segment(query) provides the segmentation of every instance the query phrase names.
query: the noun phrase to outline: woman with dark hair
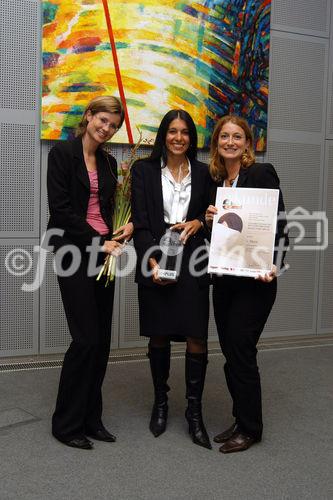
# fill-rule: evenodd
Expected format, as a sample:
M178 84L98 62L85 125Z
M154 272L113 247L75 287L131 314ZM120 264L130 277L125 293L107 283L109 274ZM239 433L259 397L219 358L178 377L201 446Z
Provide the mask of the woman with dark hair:
M213 277L213 296L214 312L221 348L226 360L224 368L227 385L233 402L233 415L235 420L231 427L215 437L214 442L221 443L220 452L225 453L243 451L262 439L262 413L260 377L257 362L257 351L256 346L274 303L277 290L277 267L283 266L283 254L279 261L279 253L275 252L273 269L265 275L259 275L256 279L226 275ZM215 200L216 187L258 188L279 189L279 179L273 165L265 163L256 163L251 130L246 120L233 114L220 118L215 127L211 143L211 154L210 173L216 184L212 194L212 201ZM277 224L275 244L277 248L281 239L286 248L288 245L288 237L285 232L286 220L280 216ZM206 222L210 227L217 210L216 206L210 205L206 213ZM280 190L278 211L281 215L285 211L282 194ZM225 216L236 215L228 212Z
M124 121L124 111L119 100L112 96L101 96L92 100L86 108L77 131L77 138L71 141L58 142L50 151L48 159L47 185L50 216L48 229L56 229L63 234L54 236L51 242L56 253L60 250L62 269L69 271L72 265L79 264L72 273L57 273L62 299L72 340L63 362L56 406L52 421L52 432L57 439L68 446L91 450L93 446L86 436L102 441L114 442L116 438L106 430L102 422L102 396L101 389L109 357L114 283L106 288L102 280L96 282L96 275L89 270L89 250L95 238L98 251L97 264L102 264L106 254L115 254L120 251L120 242L130 238L133 230L132 222L117 229L118 237L113 237L112 217L113 213L113 199L117 183L117 161L103 149L103 145L118 131ZM93 269L97 262L92 262Z
M196 160L197 148L197 132L191 116L183 110L171 110L162 118L151 155L146 159L138 161L132 168L132 218L135 228L133 237L138 259L136 273L138 288L140 323L140 334L149 338L149 356L155 396L150 423L150 430L156 438L166 430L168 411L167 397L170 362L170 340L186 340L187 345L185 368L187 409L185 414L193 442L210 449L211 445L202 419L201 404L207 365L207 344L209 301L209 278L205 270L207 263L203 224L211 183L207 165ZM170 258L180 270L177 281L164 280L161 271L165 263L161 250L166 244L166 230L168 235L168 241L178 237L180 244L173 247ZM190 269L191 256L197 257L198 264L194 268L194 274Z

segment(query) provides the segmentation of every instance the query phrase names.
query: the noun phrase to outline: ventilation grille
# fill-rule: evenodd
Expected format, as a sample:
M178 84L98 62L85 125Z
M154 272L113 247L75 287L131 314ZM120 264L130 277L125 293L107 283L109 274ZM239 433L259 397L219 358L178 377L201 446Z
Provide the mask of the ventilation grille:
M7 270L5 264L9 254L18 256L18 254L22 255L23 259L16 260L16 265L21 266L21 263L26 269L33 254L33 245L23 244L19 242L11 243L2 240L0 246L0 281L1 285L0 306L0 355L8 355L23 354L31 352L36 348L36 342L34 342L34 337L37 332L37 319L35 303L37 299L36 293L22 291L21 288L22 283L33 283L35 274L35 263L31 261L31 269L26 275L21 277L11 275ZM10 259L12 270L15 263L15 259Z
M35 177L34 173L35 167L34 163L35 157L35 126L31 125L5 124L3 122L0 126L1 156L1 168L0 201L1 206L0 217L0 232L14 232L19 231L26 232L33 231L35 216L34 212L35 202L35 197L39 198L38 187L34 182Z
M333 330L333 316L332 312L333 308L333 283L332 279L333 257L333 245L329 245L328 249L321 254L321 278L319 287L320 291L319 328L319 333L331 333Z
M323 160L320 145L279 142L270 141L268 145L267 158L275 167L278 173L281 183L281 187L287 212L289 212L297 207L302 207L311 213L321 209L321 194L320 177ZM306 229L306 236L312 236L315 229L313 222L302 221ZM299 232L294 229L290 232L296 236Z
M39 97L38 88L38 83L39 79L37 70L39 53L38 39L39 35L38 2L25 0L0 0L0 37L1 52L0 75L0 107L9 109L32 110L36 110L36 101Z
M325 79L326 43L322 43L284 37L271 34L271 62L269 112L269 127L275 129L311 132L321 132L323 127L323 116L325 108L323 103L324 83Z
M300 334L304 335L311 334L315 334L315 314L317 301L316 290L316 277L318 273L318 253L315 251L291 251L287 253L286 261L290 264L290 269L278 279L278 293L276 301L264 331L264 336L292 335Z
M315 31L324 33L328 31L329 27L329 21L328 10L329 0L273 0L272 19L272 26L277 25L283 26L290 31L299 29L311 32Z

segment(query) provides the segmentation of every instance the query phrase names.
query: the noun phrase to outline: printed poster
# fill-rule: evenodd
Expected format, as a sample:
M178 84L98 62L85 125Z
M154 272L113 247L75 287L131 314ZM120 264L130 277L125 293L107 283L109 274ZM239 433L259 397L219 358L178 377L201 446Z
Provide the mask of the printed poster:
M251 277L270 272L272 267L277 217L279 190L275 189L233 188L218 188L215 205L218 209L218 213L214 217L209 258L208 272L212 273Z

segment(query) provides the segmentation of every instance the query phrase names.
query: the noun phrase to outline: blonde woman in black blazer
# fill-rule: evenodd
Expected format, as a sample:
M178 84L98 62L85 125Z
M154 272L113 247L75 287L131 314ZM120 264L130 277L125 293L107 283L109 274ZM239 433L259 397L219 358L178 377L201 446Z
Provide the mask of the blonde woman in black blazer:
M65 355L62 369L56 406L52 421L52 432L57 439L68 446L84 449L92 449L93 445L87 436L97 440L113 442L116 438L106 430L102 422L102 398L101 389L109 356L114 285L105 289L104 282L96 282L96 273L92 274L88 272L89 255L87 249L95 237L99 251L97 259L93 264L102 264L106 254L119 252L122 240L130 237L132 230L132 224L120 228L120 234L112 240L113 198L117 182L117 169L116 160L102 149L103 144L110 139L123 124L124 114L120 101L112 96L97 97L88 104L78 129L78 137L71 141L58 142L50 151L48 159L47 185L50 216L48 228L60 230L62 235L56 235L51 239L56 255L56 260L63 270L69 269L79 258L80 266L66 277L59 272L57 276L72 342ZM68 244L75 250L76 258L68 251L59 259Z
M203 224L211 183L207 165L196 160L197 146L197 132L192 119L188 113L182 110L171 110L164 116L159 127L153 150L149 158L137 162L132 168L132 218L135 230L133 236L138 258L136 277L138 288L140 323L140 334L149 338L149 356L155 396L149 427L156 438L166 430L168 411L167 397L170 362L170 340L187 341L187 346L185 368L187 408L185 415L189 425L189 431L194 443L210 449L211 445L202 419L201 401L205 378L207 361L207 343L209 300L209 278L205 270L207 263ZM161 253L158 248L162 237L171 225L174 231L180 232L184 247L180 274L177 283L165 283L158 275ZM196 277L191 274L189 265L192 255L196 253L203 258L196 269L200 276Z
M274 253L274 264L271 272L256 279L232 276L215 276L213 282L213 296L214 312L221 348L226 360L224 368L227 385L233 401L233 415L235 420L231 427L215 437L214 442L221 443L220 452L225 453L243 451L261 440L263 427L262 420L261 389L256 346L275 301L277 289L277 269L283 266L284 253L278 262L279 253ZM255 163L252 134L247 121L237 116L230 115L222 118L217 122L211 141L211 158L210 169L211 175L216 184L210 200L214 203L217 186L244 188L258 188L279 189L279 179L273 165L266 163ZM286 221L283 217L278 219L275 243L277 248L281 239L286 248L289 242L285 229ZM218 210L211 204L206 211L206 223L211 226L214 215ZM278 212L283 214L285 210L282 194L280 190Z

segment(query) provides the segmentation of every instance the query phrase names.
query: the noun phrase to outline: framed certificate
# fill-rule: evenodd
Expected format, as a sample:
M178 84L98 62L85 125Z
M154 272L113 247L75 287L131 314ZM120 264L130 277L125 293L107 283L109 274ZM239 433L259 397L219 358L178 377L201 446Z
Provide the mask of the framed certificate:
M277 216L279 193L278 189L232 188L218 188L215 205L218 209L218 213L214 217L209 257L208 272L212 273L251 277L255 277L259 274L270 272L272 268Z

